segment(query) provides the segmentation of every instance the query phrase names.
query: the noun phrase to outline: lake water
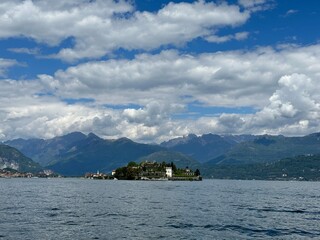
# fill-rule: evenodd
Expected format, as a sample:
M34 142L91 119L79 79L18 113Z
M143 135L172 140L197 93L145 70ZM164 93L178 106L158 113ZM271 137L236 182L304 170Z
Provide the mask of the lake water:
M142 181L107 181L76 179L0 179L0 239L133 239L308 239L312 238L320 239L320 182L289 182L255 181L207 180L200 182Z

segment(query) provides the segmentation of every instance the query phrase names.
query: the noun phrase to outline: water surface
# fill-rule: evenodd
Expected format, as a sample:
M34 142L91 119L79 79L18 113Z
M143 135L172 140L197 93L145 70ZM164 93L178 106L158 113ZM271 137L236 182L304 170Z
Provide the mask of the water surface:
M301 239L320 238L320 183L314 182L239 181L223 180L205 180L201 182L141 181L107 181L76 179L0 179L0 239L177 239Z

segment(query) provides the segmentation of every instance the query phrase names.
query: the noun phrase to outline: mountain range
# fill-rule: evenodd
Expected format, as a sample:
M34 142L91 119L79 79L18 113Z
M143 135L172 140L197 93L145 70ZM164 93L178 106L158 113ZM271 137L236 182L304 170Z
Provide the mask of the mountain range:
M253 141L242 142L238 144L228 151L222 155L207 162L206 165L211 165L222 164L224 165L262 163L271 162L284 158L293 157L300 155L320 154L320 133L315 133L302 137L293 137L275 136L265 135L256 137Z
M257 163L237 165L219 165L209 166L204 169L203 173L206 177L210 178L227 179L234 179L253 180L251 179L260 180L305 180L320 181L320 154L315 155L309 154L311 155L301 155L289 158L285 158L268 163Z
M122 138L115 140L105 140L92 133L87 135L78 132L74 132L66 135L46 140L40 139L30 139L32 140L17 139L4 143L18 149L26 155L43 166L63 175L70 176L76 176L83 175L87 172L94 172L98 171L105 172L109 172L116 168L126 164L131 161L135 161L142 157L158 151L163 150L160 146L136 143L126 138Z
M173 139L166 142L161 143L160 145L173 151L181 152L186 155L195 159L201 163L203 163L220 156L224 154L230 150L236 145L240 143L254 140L257 136L249 135L224 135L222 136L214 134L206 134L199 136L192 134L186 135L188 136Z
M226 135L206 134L199 136L191 134L187 136L174 139L155 145L137 143L127 138L122 138L114 140L109 140L103 139L92 133L86 135L79 132L74 132L66 135L45 140L43 139L16 139L3 143L15 148L37 163L44 167L66 176L79 176L89 172L95 172L98 170L102 172L110 172L114 169L124 165L131 161L159 161L173 162L179 167L185 167L198 168L202 171L204 176L213 176L210 174L223 166L243 166L253 164L262 164L274 162L284 158L295 157L301 155L320 154L320 133L316 133L301 137L292 137L263 135L259 136L251 135Z
M32 160L21 153L21 152L14 148L6 145L0 144L0 169L4 169L8 168L9 169L13 169L22 172L37 172L41 170L43 168L38 164L36 163Z

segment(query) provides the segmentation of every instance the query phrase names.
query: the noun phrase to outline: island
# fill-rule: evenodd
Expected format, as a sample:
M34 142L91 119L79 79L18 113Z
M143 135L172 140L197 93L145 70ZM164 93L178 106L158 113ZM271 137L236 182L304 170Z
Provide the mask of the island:
M181 181L201 181L202 179L199 169L193 170L186 167L185 169L177 168L173 162L169 163L164 162L160 163L154 161L152 162L148 161L144 161L140 163L133 162L129 162L126 166L118 168L112 172L111 176L101 173L97 172L96 174L88 173L84 176L87 178L94 179L104 179L127 180L155 180L162 181L160 180Z

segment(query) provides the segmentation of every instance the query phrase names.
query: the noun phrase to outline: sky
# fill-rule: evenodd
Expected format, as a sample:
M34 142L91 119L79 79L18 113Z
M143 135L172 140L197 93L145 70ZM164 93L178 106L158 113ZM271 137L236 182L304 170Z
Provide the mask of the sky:
M139 142L156 143L193 133L199 135L208 133L221 134L280 134L288 136L300 136L320 131L320 30L320 2L312 0L218 0L214 1L118 0L0 0L0 141L18 138L42 138L46 139L76 131L87 133L92 132L106 139L126 137Z

